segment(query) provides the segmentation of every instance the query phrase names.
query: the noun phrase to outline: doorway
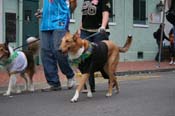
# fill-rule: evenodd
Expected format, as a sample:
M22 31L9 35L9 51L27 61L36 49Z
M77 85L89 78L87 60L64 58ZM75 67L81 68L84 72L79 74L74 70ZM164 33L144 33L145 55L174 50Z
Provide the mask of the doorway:
M31 36L39 37L39 21L34 15L37 10L39 6L39 0L23 0L23 42L22 42L24 46L26 43L26 39ZM39 57L37 57L36 62L38 65L39 63ZM26 47L22 48L25 49L26 49Z

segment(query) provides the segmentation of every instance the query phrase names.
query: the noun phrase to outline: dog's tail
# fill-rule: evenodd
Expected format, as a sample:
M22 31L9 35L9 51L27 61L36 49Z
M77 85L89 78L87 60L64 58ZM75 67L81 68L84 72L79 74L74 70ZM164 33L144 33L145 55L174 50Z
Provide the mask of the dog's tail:
M130 47L130 46L132 42L132 35L128 35L128 37L123 47L119 47L119 51L125 53L123 52L127 52Z
M27 41L26 39L28 46L28 51L30 51L33 55L37 55L39 50L39 39L35 37L29 37L28 39L27 37Z

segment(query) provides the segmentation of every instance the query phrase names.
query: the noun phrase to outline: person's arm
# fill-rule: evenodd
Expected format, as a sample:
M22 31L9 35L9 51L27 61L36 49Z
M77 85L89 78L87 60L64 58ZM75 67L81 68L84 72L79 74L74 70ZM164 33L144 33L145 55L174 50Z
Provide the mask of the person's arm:
M169 39L171 44L174 44L174 38L173 34L169 34Z
M102 23L101 28L107 29L106 28L106 27L108 23L109 19L109 12L108 11L104 11L102 14L103 18L102 19Z
M111 9L111 6L109 0L106 0L102 1L102 10L101 8L102 12L102 23L100 28L99 29L100 32L103 31L101 32L105 31L106 28L109 20L109 13Z
M171 40L165 35L165 34L164 32L164 38L169 41Z
M97 30L101 33L107 32L106 31L106 27L108 23L109 17L109 12L108 11L104 11L102 14L102 24L100 28Z
M169 10L170 9L172 2L172 0L167 0L168 6Z
M82 24L81 22L80 25L77 31L79 35L81 34Z
M72 14L73 13L77 6L77 0L69 0L70 4L70 8Z

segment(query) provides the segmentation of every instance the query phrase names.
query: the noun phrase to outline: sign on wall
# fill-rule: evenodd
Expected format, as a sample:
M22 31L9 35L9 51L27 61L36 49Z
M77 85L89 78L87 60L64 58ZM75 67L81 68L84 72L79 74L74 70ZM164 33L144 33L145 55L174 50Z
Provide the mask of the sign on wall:
M150 23L155 23L160 24L161 22L161 13L151 13L150 16Z

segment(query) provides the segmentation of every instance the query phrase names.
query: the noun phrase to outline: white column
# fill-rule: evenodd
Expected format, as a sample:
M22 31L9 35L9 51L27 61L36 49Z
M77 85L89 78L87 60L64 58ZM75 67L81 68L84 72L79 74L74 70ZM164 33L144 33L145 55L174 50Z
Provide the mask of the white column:
M0 0L0 42L3 42L3 37L4 39L3 32L3 0Z
M18 12L19 10L18 14L19 12L19 43L17 44L22 45L23 37L23 0L18 0L19 8Z

